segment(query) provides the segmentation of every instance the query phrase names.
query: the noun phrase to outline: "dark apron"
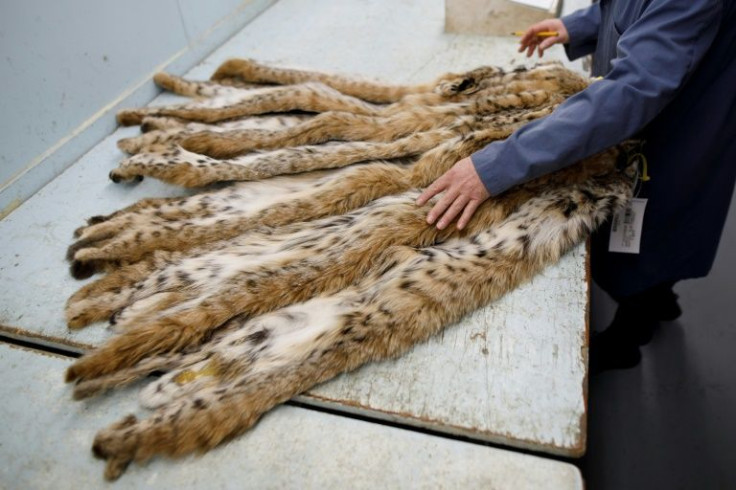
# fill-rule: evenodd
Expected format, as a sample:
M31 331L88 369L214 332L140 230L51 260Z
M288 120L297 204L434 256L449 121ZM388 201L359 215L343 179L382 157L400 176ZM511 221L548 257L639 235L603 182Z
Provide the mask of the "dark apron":
M736 19L734 0L724 0L724 17L711 48L673 101L638 136L645 140L644 153L647 158L650 181L642 183L638 196L648 200L639 255L608 252L610 225L603 226L592 238L592 269L594 281L617 299L641 292L659 284L708 275L713 263L733 192L736 179ZM650 0L601 0L601 28L594 56L593 75L602 77L611 70L611 62L616 58L616 45L619 37L635 22Z

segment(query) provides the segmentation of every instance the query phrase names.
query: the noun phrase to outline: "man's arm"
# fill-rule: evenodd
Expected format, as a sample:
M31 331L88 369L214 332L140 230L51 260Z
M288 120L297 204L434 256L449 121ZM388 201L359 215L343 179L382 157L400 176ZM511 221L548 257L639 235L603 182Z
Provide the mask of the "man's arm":
M617 46L618 56L612 63L612 70L604 79L594 83L584 91L570 98L548 117L528 124L504 141L491 144L471 157L478 174L491 195L496 195L513 186L559 169L611 146L633 135L654 118L674 97L710 46L718 28L722 6L721 0L653 0L642 16L620 38Z
M526 52L527 57L531 57L536 50L541 58L545 50L555 44L564 44L568 57L574 59L592 52L595 48L601 19L599 3L595 3L586 9L582 9L560 19L547 19L534 24L527 29L520 40L519 52ZM540 33L558 32L556 36L541 36Z
M569 59L573 60L585 55L591 54L595 49L597 42L601 19L600 4L596 2L589 7L584 9L578 10L571 14L560 19L565 27L569 37L569 41L564 45L566 53Z
M464 187L476 193L480 181L490 195L497 195L514 186L562 168L611 146L635 134L654 118L675 96L711 45L719 27L722 10L722 0L653 0L640 18L623 33L617 45L617 55L607 76L569 99L546 118L529 123L504 141L493 143L471 156L478 181L473 181L469 171L464 172L461 179L443 179L442 191L456 195L455 200L471 202ZM427 222L449 223L464 207L451 216L444 209L455 210L454 201L441 210L431 210ZM424 202L436 194L430 185L418 201ZM473 182L462 187L462 180Z

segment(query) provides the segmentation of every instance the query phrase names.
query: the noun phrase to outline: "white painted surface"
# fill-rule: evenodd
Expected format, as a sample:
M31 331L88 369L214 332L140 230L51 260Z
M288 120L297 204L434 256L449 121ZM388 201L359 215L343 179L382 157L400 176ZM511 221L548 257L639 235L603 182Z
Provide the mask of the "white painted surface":
M404 488L583 489L582 480L578 469L569 464L317 412L301 408L282 406L268 414L247 434L200 457L191 457L176 461L155 459L144 467L133 465L114 485L114 489L246 489L345 489ZM135 410L131 393L120 393L87 403L72 402L69 388L61 383L68 360L10 347L0 342L0 370L4 378L0 386L0 462L0 487L6 490L83 489L107 487L102 478L104 464L93 457L90 449L95 431Z
M587 289L584 248L580 248L531 282L397 360L369 366L313 390L302 400L444 431L557 454L580 455L585 447L585 374ZM522 61L513 39L442 34L443 8L442 1L317 1L281 0L189 73L191 78L206 78L225 58L250 57L267 62L378 77L399 82L432 79L441 72L469 69L483 64L510 65ZM47 342L75 342L95 346L109 334L97 326L71 335L63 324L63 303L82 283L69 278L63 258L73 231L88 216L109 212L146 197L164 195L179 191L148 179L136 187L112 185L106 177L122 156L114 141L135 133L135 128L120 129L0 223L0 324L48 337ZM559 48L549 58L563 56ZM158 99L156 103L172 100L169 96Z
M148 103L159 91L150 80L154 72L163 68L178 74L191 67L276 0L211 0L207 2L180 0L110 2L34 0L24 1L0 0L0 120L0 216L4 215L33 194L115 129L115 106L120 103L139 105Z
M549 12L555 12L557 7L558 1L556 0L509 0L512 2L531 7L545 10Z
M0 138L3 149L0 159L0 184L4 183L16 172L80 124L153 67L161 63L186 46L187 41L177 9L177 0L154 2L135 0L128 2L99 2L92 0L78 0L73 3L37 0L19 2L3 0L0 24L0 75L4 95L0 101L0 118L3 128Z
M584 361L581 356L584 343L586 292L584 257L585 250L581 247L565 257L560 263L500 300L468 316L456 326L447 328L443 333L398 359L369 365L310 391L303 399L349 404L348 410L450 433L553 453L578 456L584 451L585 441Z

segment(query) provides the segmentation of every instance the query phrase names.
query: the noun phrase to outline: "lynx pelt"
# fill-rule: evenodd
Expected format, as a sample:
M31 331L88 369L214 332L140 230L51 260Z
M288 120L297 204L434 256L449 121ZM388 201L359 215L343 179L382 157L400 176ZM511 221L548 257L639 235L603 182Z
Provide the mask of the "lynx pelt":
M109 216L91 218L69 250L73 275L82 278L101 271L108 273L71 296L66 313L71 329L109 318L118 335L74 363L66 373L80 399L161 371L167 373L144 389L142 401L157 412L144 421L129 417L99 433L92 447L96 455L107 460L106 478L116 479L131 461L143 462L157 453L174 456L210 448L249 429L265 411L316 384L369 361L396 356L477 308L499 297L560 258L630 197L632 169L616 169L622 149L618 147L485 201L465 229L438 229L425 223L431 203L418 208L415 202L421 190L462 158L532 120L547 115L568 96L584 88L587 81L555 64L509 72L485 67L460 75L445 75L431 85L391 86L318 73L269 68L246 60L231 60L219 68L210 82L190 82L160 73L155 81L179 94L201 97L190 104L123 111L118 115L122 124L142 124L146 134L120 141L120 147L133 154L110 173L115 182L151 176L190 187L223 181L242 181L182 198L144 200ZM253 116L299 110L299 115ZM253 84L298 84L253 87Z

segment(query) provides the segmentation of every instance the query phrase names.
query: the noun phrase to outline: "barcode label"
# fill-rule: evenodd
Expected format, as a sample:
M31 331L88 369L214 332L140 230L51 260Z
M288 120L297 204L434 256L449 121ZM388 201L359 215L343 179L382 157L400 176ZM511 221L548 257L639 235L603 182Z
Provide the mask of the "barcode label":
M627 207L624 211L624 224L629 225L633 224L635 219L636 214L633 211L633 210Z
M625 208L614 215L611 228L611 232L609 242L609 252L638 254L640 251L640 245L643 226L643 217L648 199L632 198Z

